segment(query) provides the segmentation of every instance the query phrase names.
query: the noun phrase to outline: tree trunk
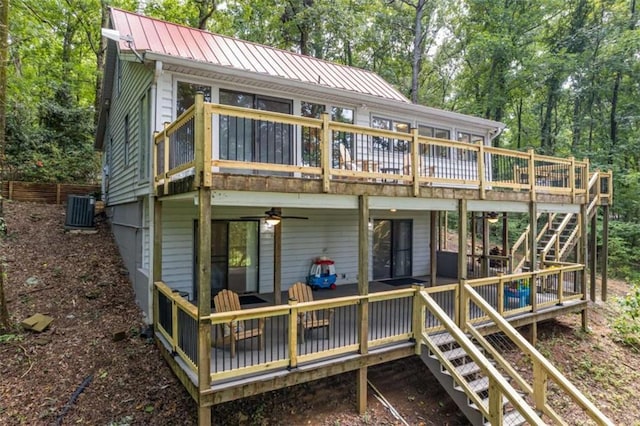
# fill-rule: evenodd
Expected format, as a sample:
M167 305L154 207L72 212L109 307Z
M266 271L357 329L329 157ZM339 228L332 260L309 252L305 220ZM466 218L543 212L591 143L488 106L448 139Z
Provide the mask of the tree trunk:
M97 73L96 77L94 107L94 124L98 124L98 117L100 110L100 106L102 90L103 76L102 72L104 71L105 58L105 54L107 46L107 39L104 37L100 37L100 42L98 47L96 50L96 60L97 70L103 71ZM108 19L108 13L106 0L101 0L101 28L106 28Z
M421 67L423 54L422 50L425 37L426 34L423 34L422 21L426 5L426 0L418 0L417 4L415 5L416 11L414 33L412 67L412 75L411 98L412 103L417 104L418 102L419 80L419 75Z
M0 0L0 187L1 189L4 175L5 154L6 132L6 97L7 83L6 66L8 58L8 22L9 0ZM0 257L0 330L5 330L9 328L10 322L4 288L5 281L4 264L4 259ZM0 239L6 234L6 226L3 213L3 201L1 193L0 196Z

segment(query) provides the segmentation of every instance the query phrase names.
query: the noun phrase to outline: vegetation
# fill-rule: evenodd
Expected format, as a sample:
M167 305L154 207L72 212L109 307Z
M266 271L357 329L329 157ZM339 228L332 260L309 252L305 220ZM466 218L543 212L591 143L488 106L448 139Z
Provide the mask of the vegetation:
M636 281L632 283L630 291L624 296L618 298L617 301L621 308L620 313L613 323L613 327L618 337L621 342L636 349L640 349L640 281Z
M614 170L616 202L613 212L612 271L623 276L634 267L629 251L634 246L626 227L634 228L640 221L640 136L637 74L640 70L637 2L633 0L578 0L567 2L558 0L490 2L485 0L446 1L442 0L227 0L147 0L80 0L31 2L19 0L10 5L6 93L6 166L2 178L60 182L94 181L97 177L98 161L91 152L105 43L99 29L107 25L107 5L134 10L140 2L148 15L378 72L415 102L505 122L508 127L494 143L501 147L589 159L594 167Z

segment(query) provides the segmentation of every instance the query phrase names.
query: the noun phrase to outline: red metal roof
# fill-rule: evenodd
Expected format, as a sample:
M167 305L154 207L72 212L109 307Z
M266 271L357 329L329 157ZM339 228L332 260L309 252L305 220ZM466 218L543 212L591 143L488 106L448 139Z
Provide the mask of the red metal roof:
M291 52L179 25L118 9L111 8L111 17L112 27L123 35L129 35L134 39L133 46L138 52L150 52L220 66L327 87L349 91L407 103L410 103L401 93L375 73L358 68L341 65ZM132 50L123 40L119 45L122 51Z

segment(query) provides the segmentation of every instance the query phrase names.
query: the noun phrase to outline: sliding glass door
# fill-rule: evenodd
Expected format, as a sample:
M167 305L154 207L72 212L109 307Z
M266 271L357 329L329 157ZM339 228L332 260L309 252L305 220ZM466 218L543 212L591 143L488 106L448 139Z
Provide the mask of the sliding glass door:
M211 292L213 296L223 289L228 289L240 294L254 292L258 292L259 266L259 221L243 221L213 220L212 225L211 248ZM194 291L197 285L197 262L198 228L197 221L195 225L194 268Z
M412 220L396 220L384 219L382 220L374 220L373 243L373 280L411 276L412 274Z

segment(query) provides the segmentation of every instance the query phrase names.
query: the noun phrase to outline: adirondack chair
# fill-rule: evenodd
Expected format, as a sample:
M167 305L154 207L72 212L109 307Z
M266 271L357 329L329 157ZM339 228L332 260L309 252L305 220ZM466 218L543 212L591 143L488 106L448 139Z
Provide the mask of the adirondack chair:
M243 340L249 339L257 337L259 340L259 349L263 351L264 345L264 339L263 335L264 329L264 317L258 320L258 327L254 328L247 328L253 321L246 320L233 321L223 324L219 324L219 330L215 340L215 345L230 343L231 358L235 357L237 342ZM237 293L223 288L213 299L216 312L225 312L242 310Z
M333 309L327 309L322 317L317 316L316 311L303 312L299 314L297 322L298 328L299 343L305 344L305 335L310 333L313 329L326 328L325 338L329 340L331 333L331 325L333 313ZM297 282L288 289L288 293L289 299L294 299L301 303L314 301L311 287L306 284L301 282Z

